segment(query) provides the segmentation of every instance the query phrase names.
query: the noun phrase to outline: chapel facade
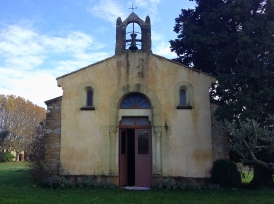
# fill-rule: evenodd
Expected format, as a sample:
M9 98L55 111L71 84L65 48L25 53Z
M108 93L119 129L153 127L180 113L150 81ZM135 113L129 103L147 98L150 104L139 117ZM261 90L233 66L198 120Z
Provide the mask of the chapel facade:
M209 88L215 80L213 76L183 65L152 53L151 48L151 25L149 15L144 21L133 12L124 21L119 17L116 23L116 47L114 56L57 78L57 83L63 90L63 95L45 102L47 106L47 121L46 144L45 167L54 174L64 175L68 177L95 176L108 179L119 186L131 186L150 187L158 183L162 178L167 177L177 179L190 178L203 179L210 176L210 171L214 160L228 157L228 152L226 147L227 139L217 130L218 123L214 117L213 113L217 106L209 100ZM133 30L129 35L127 31L128 26L132 26ZM138 26L140 32L134 32Z

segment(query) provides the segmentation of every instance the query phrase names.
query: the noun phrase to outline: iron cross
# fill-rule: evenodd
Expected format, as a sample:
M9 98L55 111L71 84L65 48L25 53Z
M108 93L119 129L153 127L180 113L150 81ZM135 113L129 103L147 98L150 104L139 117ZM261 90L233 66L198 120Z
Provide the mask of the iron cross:
M131 8L128 9L132 9L132 13L134 9L137 9L137 7L133 8L133 3Z

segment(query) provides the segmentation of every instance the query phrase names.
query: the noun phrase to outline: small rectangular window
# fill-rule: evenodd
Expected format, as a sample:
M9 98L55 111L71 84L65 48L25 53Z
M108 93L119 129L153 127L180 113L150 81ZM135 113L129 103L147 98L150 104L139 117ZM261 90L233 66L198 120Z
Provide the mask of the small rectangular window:
M180 90L180 106L186 106L186 95L185 90Z
M150 125L150 124L147 118L136 118L136 125Z
M93 96L93 92L90 90L88 90L87 93L87 106L92 106L93 105L92 102Z
M148 131L139 131L138 134L138 154L149 154L149 136Z
M134 122L134 118L130 118L124 117L126 118L122 118L121 126L122 125L134 125L135 121Z

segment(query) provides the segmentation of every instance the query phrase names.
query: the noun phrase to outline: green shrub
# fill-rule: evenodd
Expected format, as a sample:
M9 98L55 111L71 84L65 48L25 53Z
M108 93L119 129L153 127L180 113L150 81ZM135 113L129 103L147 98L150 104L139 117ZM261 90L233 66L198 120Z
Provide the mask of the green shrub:
M181 184L183 183L178 183L177 188L181 190L202 190L203 188L203 186L198 185L194 183L187 183Z
M101 179L99 183L97 183L96 178L93 176L86 176L88 177L84 177L81 181L76 181L78 182L73 183L73 186L76 188L102 188L107 189L114 188L117 186L111 182L104 180L106 179Z
M237 167L234 163L229 160L221 159L214 161L213 166L211 172L211 180L213 184L218 184L222 187L229 188L236 188L240 187L241 183L241 177L240 173L237 169Z
M13 160L15 157L11 152L7 151L6 152L2 153L4 152L0 152L0 162L9 162L13 161Z
M116 185L111 182L107 181L103 179L99 182L98 187L106 189L108 189L116 187Z
M64 178L57 175L54 175L45 179L44 179L43 183L45 187L52 189L64 189L73 187L76 188L102 188L107 189L116 187L116 185L103 179L98 183L97 184L96 180L94 176L89 176L85 177L81 180L76 182L71 182L68 180Z
M88 177L84 177L81 181L77 181L74 185L74 187L79 188L93 188L97 186L97 184L95 178L92 176L86 176Z
M162 180L161 181L158 186L159 187L155 187L159 189L170 190L220 190L220 186L218 185L198 185L195 183L190 179L188 179L186 183L174 182L171 178L167 178Z
M55 175L52 176L43 180L45 181L43 182L45 186L51 189L55 189L59 188L60 189L64 189L72 187L72 183L68 180L62 177Z
M176 187L175 182L172 181L171 178L167 177L169 178L164 179L163 178L159 184L158 188L160 189L171 190L176 190Z

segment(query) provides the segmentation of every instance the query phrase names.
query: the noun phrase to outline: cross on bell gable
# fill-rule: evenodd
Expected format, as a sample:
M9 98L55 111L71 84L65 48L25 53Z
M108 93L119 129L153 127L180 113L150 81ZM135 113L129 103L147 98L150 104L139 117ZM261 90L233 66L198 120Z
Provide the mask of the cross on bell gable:
M119 17L117 18L116 25L116 43L115 54L120 54L126 51L126 50L130 50L133 51L138 49L138 48L143 51L147 51L151 52L151 30L150 19L148 15L145 20L145 21L138 17L133 11L133 10L138 8L137 7L133 7L133 3L131 7L132 12L124 21ZM129 32L130 34L130 38L132 39L126 39L127 34L126 30L129 24L133 23L133 30ZM139 25L140 26L140 35L138 34L138 40L137 37L137 33L139 33L139 32L136 32L134 27L135 23ZM137 47L136 42L137 42L139 47ZM140 42L140 47L139 45ZM126 47L129 46L128 48Z
M133 8L133 3L131 8L128 9L132 9L132 13L134 9L137 9L137 7Z

